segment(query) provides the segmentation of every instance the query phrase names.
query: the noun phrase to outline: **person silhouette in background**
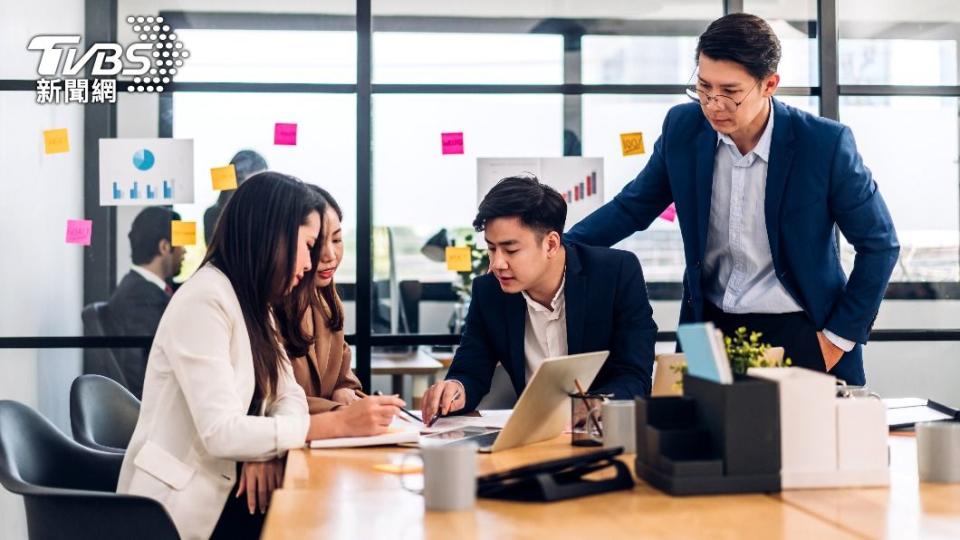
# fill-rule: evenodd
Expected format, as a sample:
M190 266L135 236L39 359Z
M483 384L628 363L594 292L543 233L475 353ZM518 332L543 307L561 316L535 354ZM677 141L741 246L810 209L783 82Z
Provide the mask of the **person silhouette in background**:
M234 165L236 174L238 187L251 176L268 169L268 165L264 157L255 150L245 149L236 153L230 161L230 164ZM209 246L218 219L223 209L236 190L225 190L220 192L216 203L205 210L203 220L205 244Z

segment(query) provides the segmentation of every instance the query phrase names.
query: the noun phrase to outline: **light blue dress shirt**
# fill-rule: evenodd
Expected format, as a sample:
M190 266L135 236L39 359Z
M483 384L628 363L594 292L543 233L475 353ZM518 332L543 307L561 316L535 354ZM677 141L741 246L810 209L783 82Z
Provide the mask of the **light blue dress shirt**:
M729 135L718 133L718 145L715 157L709 225L704 262L704 292L706 299L725 312L735 314L758 313L777 314L803 311L801 307L780 282L776 275L767 234L764 204L767 173L774 121L774 109L771 103L767 124L755 148L743 156ZM852 350L854 343L824 329L824 335L844 351Z

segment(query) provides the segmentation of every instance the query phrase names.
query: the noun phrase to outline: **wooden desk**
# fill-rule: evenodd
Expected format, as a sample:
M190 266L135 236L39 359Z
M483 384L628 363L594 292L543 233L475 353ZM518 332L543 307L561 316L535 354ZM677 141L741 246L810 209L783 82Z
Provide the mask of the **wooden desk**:
M371 360L371 374L376 375L391 375L391 392L399 394L403 393L403 379L404 375L419 376L426 376L428 386L433 383L436 374L443 369L443 364L429 356L426 352L418 348L417 352L406 354L393 354L373 353ZM419 397L418 389L412 388L412 396Z
M872 538L960 538L960 484L919 483L916 461L916 442L913 436L891 436L890 440L891 472L889 488L830 490L798 490L781 492L778 497L788 505L798 508L847 530Z
M479 499L473 511L449 513L424 512L422 498L401 489L399 476L374 471L372 465L390 462L413 450L393 448L330 450L300 450L290 452L283 489L276 492L269 511L263 538L270 540L314 538L399 538L403 539L526 538L541 540L560 538L655 538L710 538L749 539L792 538L802 540L829 538L915 538L923 536L959 537L960 531L960 485L918 485L912 438L891 438L893 476L891 488L796 491L773 494L672 498L640 482L633 490L553 503L518 503ZM554 459L588 451L570 446L568 436L536 445L478 457L478 473L483 474L547 459Z

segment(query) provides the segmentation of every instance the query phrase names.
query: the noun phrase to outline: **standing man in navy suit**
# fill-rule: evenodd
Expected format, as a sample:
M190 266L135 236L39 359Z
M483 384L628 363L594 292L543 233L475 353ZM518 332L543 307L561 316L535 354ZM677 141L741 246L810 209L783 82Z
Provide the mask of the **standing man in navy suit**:
M697 103L675 106L668 113L648 164L615 198L571 229L567 239L593 245L611 245L638 230L644 230L671 202L676 204L684 246L686 265L680 322L712 321L727 334L741 326L764 333L762 340L784 348L795 365L831 373L851 384L865 384L861 345L866 343L898 255L899 245L890 215L869 170L863 164L849 127L787 106L773 97L779 84L780 42L765 20L739 12L715 20L699 38L697 49L698 72L688 93ZM842 270L835 226L857 251L849 280Z
M489 390L496 365L501 362L519 396L530 378L546 358L596 351L611 352L592 384L591 391L613 394L617 400L649 395L657 327L653 320L640 265L634 254L619 250L578 245L563 241L567 205L560 193L531 177L512 177L501 180L483 199L473 224L477 231L483 231L490 258L490 272L474 280L471 301L462 338L446 379L430 387L422 398L422 418L431 418L438 409L443 414L461 410L472 411Z

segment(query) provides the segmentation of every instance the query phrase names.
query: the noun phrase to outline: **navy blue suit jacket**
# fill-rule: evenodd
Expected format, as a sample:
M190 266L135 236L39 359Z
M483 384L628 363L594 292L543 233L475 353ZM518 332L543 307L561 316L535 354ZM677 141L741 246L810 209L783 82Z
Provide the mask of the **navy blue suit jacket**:
M859 344L830 371L853 385L865 383L860 343L866 343L900 250L892 220L876 184L857 151L851 130L842 124L795 109L774 99L775 115L764 205L767 232L777 277L818 328L824 328ZM673 107L668 113L648 164L614 199L576 225L567 236L571 240L593 245L612 245L635 231L646 229L670 203L675 202L685 251L684 293L680 323L703 320L701 272L707 237L717 136L696 102ZM841 266L835 231L835 224L856 250L854 267L848 280Z
M649 395L657 327L654 322L640 265L634 254L619 250L565 243L566 254L565 297L568 354L610 350L610 355L591 386L592 391L614 394L617 400ZM498 362L503 364L518 395L524 390L526 383L524 340L527 306L522 294L504 293L493 274L486 274L475 279L464 331L447 378L459 380L467 393L465 411L472 411L489 391L494 370Z

